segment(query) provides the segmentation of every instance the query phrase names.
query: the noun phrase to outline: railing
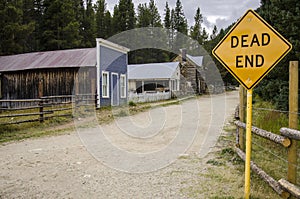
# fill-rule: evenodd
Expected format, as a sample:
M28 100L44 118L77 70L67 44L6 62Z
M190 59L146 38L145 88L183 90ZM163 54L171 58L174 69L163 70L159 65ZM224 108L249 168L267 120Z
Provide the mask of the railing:
M38 99L14 100L0 100L0 125L20 124L30 122L43 122L46 120L57 117L72 117L74 107L80 107L84 106L95 107L96 100L95 95L89 94L84 94L82 95L73 95L51 96L44 96Z
M272 177L270 176L263 170L252 161L251 162L251 169L261 177L266 183L283 198L287 198L291 195L297 198L300 198L300 188L296 185L291 183L284 179L279 179L281 180L277 181ZM275 134L253 126L252 129L252 133L253 133L265 139L267 139L282 146L286 148L290 147L292 140L300 140L300 131L283 127L280 130L281 135ZM238 121L235 121L235 125L237 126L236 139L236 151L240 158L244 160L245 162L245 154L239 147L240 140L239 139L240 134L239 131L240 129L244 129L246 128L246 124L242 122Z
M153 93L138 93L140 94L134 93L129 93L128 100L136 103L153 102L158 101L171 99L171 92L155 92Z

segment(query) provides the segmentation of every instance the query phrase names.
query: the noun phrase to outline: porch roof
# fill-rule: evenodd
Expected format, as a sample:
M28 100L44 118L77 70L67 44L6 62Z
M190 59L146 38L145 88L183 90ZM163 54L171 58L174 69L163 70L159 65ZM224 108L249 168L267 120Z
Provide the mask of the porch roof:
M128 65L128 79L131 80L140 80L145 79L143 80L152 79L171 79L179 66L179 62L167 62L165 63L158 63L140 64Z

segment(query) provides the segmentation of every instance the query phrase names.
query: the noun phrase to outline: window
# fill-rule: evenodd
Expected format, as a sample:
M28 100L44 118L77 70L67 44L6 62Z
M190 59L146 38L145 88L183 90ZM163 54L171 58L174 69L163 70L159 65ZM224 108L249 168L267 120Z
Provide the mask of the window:
M122 74L120 77L120 81L121 93L121 98L126 98L126 75Z
M109 73L107 72L102 72L102 97L107 98L109 98Z

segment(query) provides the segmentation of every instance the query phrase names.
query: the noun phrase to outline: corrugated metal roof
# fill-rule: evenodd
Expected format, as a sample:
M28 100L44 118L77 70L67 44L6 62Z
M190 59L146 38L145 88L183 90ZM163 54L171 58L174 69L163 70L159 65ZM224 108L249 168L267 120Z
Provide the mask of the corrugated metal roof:
M200 67L201 66L203 66L203 56L195 56L187 55L188 60L189 59L195 64Z
M14 71L32 69L54 68L67 67L81 67L96 66L96 48L87 48L85 49L81 49L63 50L42 52L38 52L22 54L7 56L0 56L0 72L9 71Z
M128 79L168 79L172 77L176 70L179 65L179 62L169 62L165 63L158 63L142 64L128 65Z

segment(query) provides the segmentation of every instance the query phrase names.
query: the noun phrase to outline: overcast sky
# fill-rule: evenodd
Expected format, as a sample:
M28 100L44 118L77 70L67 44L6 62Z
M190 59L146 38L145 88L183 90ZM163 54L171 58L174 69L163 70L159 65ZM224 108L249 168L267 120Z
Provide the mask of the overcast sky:
M238 19L249 9L254 9L258 8L260 4L260 0L181 0L186 18L187 18L189 26L192 26L194 22L194 16L196 12L197 7L200 7L202 14L204 18L204 23L205 27L210 31L215 24L219 30L227 27ZM163 21L164 15L164 10L166 1L168 1L170 8L175 8L176 0L155 0L157 6L161 15ZM113 8L120 0L106 0L107 5L107 9L113 12ZM150 0L133 0L136 8L140 3L148 3Z

